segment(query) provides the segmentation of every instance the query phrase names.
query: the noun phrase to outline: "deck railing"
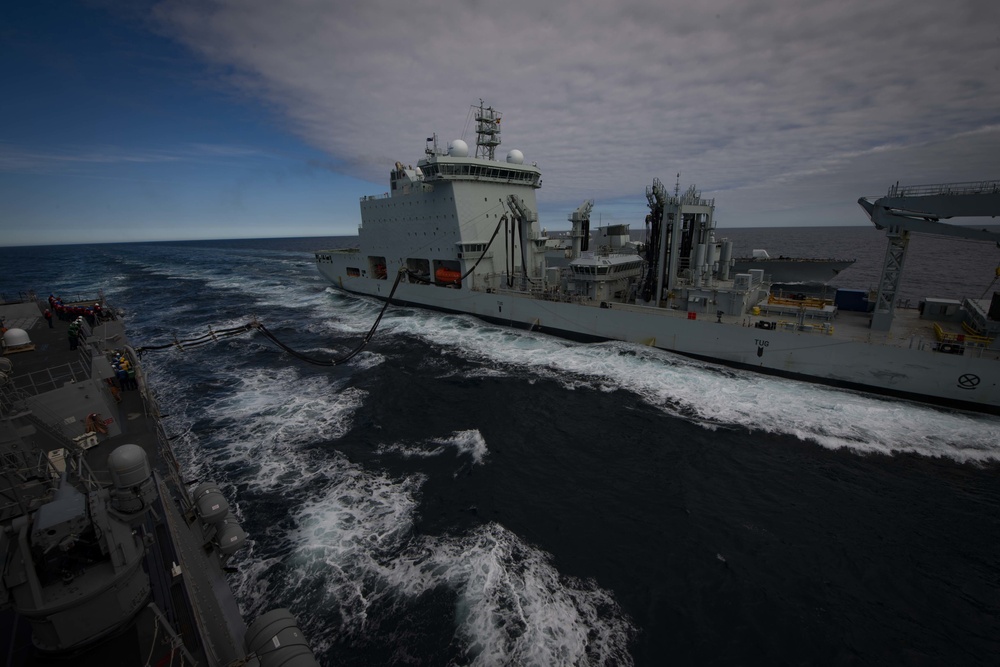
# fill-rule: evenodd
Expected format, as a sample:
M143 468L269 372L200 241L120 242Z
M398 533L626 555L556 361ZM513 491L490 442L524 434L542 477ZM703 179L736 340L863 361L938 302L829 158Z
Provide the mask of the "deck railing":
M983 336L964 334L957 334L945 332L936 321L933 325L936 337L940 342L961 345L969 347L988 347L993 339Z
M90 378L88 368L80 361L73 361L65 364L20 375L12 378L12 384L14 388L31 396L35 396L55 389L70 381L79 382Z
M1000 194L1000 181L988 181L964 182L960 183L916 185L905 186L897 183L889 188L887 196L892 197L943 195Z

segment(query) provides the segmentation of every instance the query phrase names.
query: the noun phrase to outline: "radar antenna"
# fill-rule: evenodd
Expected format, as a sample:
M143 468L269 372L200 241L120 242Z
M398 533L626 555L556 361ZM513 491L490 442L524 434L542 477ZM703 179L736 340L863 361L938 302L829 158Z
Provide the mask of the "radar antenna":
M501 114L493 108L484 106L484 101L480 98L479 106L472 109L476 112L477 129L476 150L475 157L495 161L495 148L501 143L500 135L501 131L500 125Z

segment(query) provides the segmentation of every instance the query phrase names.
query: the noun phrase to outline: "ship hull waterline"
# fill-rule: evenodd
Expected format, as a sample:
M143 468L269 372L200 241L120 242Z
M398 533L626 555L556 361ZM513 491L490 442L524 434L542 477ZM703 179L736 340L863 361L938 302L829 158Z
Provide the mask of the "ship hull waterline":
M612 304L586 304L551 301L504 292L446 288L441 286L401 283L391 301L395 305L417 307L446 313L471 315L493 324L538 332L584 343L618 341L642 344L702 361L773 376L965 410L1000 415L1000 374L975 356L941 354L922 350L833 337L811 332L763 330L730 322L720 323L703 313L690 320L686 313L667 313L660 309ZM332 264L319 264L320 273L342 292L385 300L392 282L355 276L348 278ZM970 389L970 377L976 382Z

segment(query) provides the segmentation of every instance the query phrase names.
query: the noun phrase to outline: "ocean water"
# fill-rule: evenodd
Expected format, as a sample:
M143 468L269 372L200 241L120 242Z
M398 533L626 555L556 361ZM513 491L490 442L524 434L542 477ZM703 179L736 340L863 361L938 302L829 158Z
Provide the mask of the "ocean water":
M471 318L391 306L370 346L349 363L329 369L304 365L253 334L193 350L150 352L143 359L187 477L218 480L253 539L237 559L233 583L243 609L250 617L278 605L292 608L324 665L783 665L995 665L1000 648L1000 420L746 373L621 343L585 345L490 325ZM126 315L134 344L153 345L258 318L289 346L316 357L338 357L353 349L378 313L380 303L335 292L313 267L311 251L340 244L334 239L276 239L0 249L0 291L9 297L28 288L69 298L102 290ZM982 243L916 240L903 277L906 297L978 297L990 290L1000 252ZM876 283L886 242L874 229L722 230L742 248L765 247L773 254L858 258L836 282L864 289Z

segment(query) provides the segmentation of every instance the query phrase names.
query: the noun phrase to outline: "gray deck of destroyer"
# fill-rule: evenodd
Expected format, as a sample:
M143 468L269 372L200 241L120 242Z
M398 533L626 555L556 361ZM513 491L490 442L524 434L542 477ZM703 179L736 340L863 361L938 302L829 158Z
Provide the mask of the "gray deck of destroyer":
M45 452L73 445L64 431L83 433L86 416L94 410L113 420L108 435L98 436L98 444L86 450L86 461L101 485L110 484L107 457L119 444L141 445L156 473L161 501L155 507L166 519L171 536L157 536L149 557L160 560L165 566L160 572L170 572L174 563L180 564L178 575L158 576L150 572L153 597L170 622L185 631L196 627L202 640L198 645L189 640L194 634L183 631L187 649L200 664L227 664L246 656L242 640L247 629L223 572L217 567L204 567L206 559L218 559L216 552L207 553L199 527L169 499L182 496L176 476L170 475L172 453L160 426L158 410L139 367L137 374L138 390L121 391L121 402L116 404L103 377L90 378L91 354L123 348L128 343L120 319L107 326L98 326L78 349L71 352L67 335L68 323L56 320L50 329L41 314L48 303L0 304L0 317L7 328L24 328L35 349L8 355L14 368L13 383L21 392L30 394L71 385L80 396L38 407L43 416L63 424L63 430L39 427L25 439ZM135 635L104 643L105 658L115 655L126 661L132 657L134 648L146 645L158 631L155 613L147 606L139 615L130 631ZM12 656L25 649L29 639L22 626L15 634Z

